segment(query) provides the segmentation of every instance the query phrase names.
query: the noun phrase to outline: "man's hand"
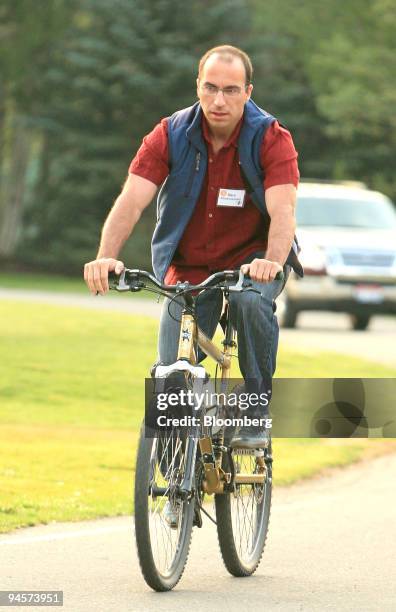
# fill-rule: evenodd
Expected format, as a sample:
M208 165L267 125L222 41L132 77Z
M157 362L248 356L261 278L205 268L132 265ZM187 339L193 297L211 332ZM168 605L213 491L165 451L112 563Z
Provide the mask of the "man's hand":
M84 279L89 289L94 295L99 294L104 295L109 290L108 277L109 272L113 271L117 274L121 274L125 267L123 262L112 258L101 258L88 263L84 267Z
M278 272L283 271L283 267L279 263L265 259L260 259L256 258L249 264L245 264L241 266L241 269L244 274L249 273L251 279L255 281L266 283L273 281L275 277Z

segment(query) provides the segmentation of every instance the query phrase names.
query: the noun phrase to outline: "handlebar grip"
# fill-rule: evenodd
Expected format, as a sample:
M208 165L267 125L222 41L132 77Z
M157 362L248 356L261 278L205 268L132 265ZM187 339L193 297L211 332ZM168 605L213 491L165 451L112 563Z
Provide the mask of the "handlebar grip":
M278 271L274 279L275 280L284 280L284 272L282 271ZM249 273L248 273L244 275L245 280L246 279L250 279L250 277Z
M120 288L123 272L119 273L121 274L116 274L115 271L109 271L108 273L108 277L109 289L120 291L121 287Z
M114 271L109 271L108 276L108 281L110 282L114 282L119 280L120 275L115 273Z

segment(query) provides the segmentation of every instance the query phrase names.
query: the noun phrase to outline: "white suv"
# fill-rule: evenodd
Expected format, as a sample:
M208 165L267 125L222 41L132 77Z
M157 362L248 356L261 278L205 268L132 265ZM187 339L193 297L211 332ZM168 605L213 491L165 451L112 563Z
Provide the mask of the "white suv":
M396 313L396 212L389 198L378 192L368 190L360 183L336 183L302 182L298 189L297 214L297 234L301 248L300 259L306 276L302 279L292 272L283 293L280 308L280 322L285 327L295 327L299 311L306 310L323 310L350 313L353 329L365 330L372 314Z

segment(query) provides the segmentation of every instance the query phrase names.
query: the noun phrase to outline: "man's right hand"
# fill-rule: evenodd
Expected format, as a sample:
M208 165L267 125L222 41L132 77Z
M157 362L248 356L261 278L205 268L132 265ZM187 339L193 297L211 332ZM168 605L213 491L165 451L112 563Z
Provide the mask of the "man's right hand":
M109 289L108 276L109 272L113 271L117 274L121 274L125 267L123 262L112 258L100 258L84 265L84 279L90 291L95 295L99 294L104 295Z

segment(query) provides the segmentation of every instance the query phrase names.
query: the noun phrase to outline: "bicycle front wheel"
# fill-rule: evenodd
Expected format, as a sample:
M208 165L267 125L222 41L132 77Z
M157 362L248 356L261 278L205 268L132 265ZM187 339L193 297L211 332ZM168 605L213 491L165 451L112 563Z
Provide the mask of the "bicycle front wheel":
M260 562L265 545L268 529L270 512L272 488L272 457L271 444L263 451L239 449L234 449L233 456L235 471L235 490L231 493L215 495L215 501L218 539L223 560L228 571L233 575L239 577L249 576L256 570ZM261 475L260 482L247 483L250 477Z
M187 559L190 545L194 507L194 500L185 500L180 497L179 486L185 473L186 451L186 441L182 439L176 430L158 433L155 438L145 438L143 425L141 433L137 457L135 480L135 534L139 561L143 575L148 585L156 591L167 591L172 589L181 578Z

